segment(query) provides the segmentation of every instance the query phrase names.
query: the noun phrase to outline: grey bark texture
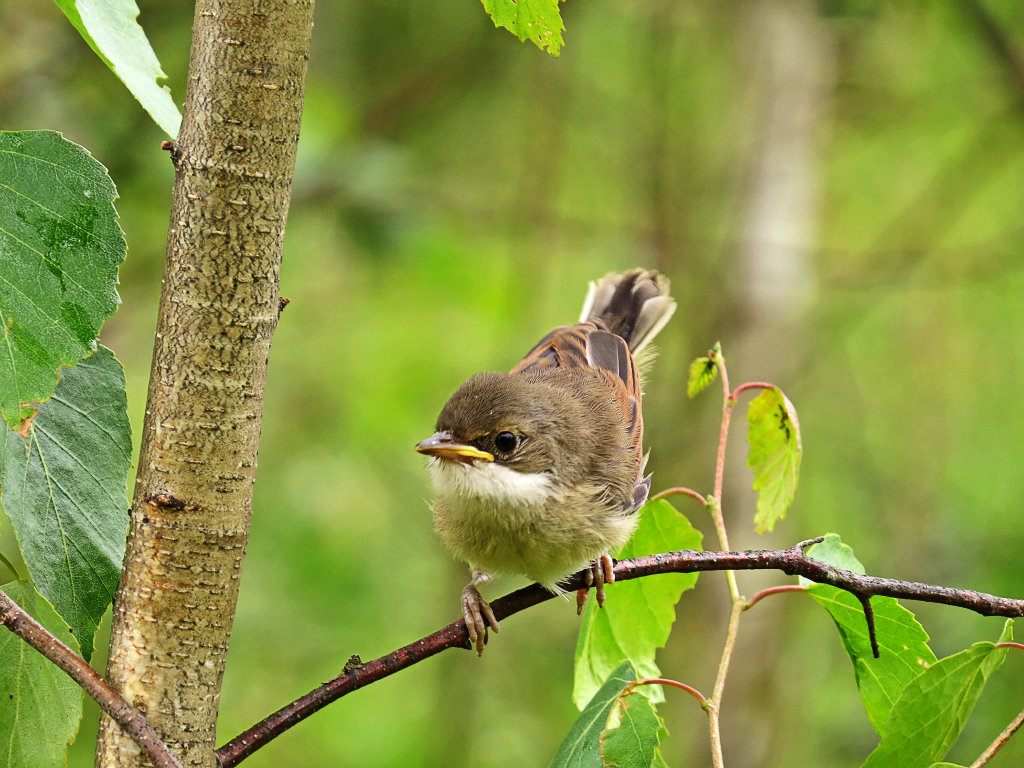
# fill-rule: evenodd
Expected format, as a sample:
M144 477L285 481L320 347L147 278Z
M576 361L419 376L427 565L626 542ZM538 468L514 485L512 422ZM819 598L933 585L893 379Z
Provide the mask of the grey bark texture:
M186 766L215 766L214 743L220 690L249 527L267 361L278 314L280 262L298 138L312 24L313 0L199 0L196 6L188 86L181 134L171 149L176 172L163 285L127 551L115 603L107 677L116 690L140 710ZM148 761L112 720L104 715L96 756L97 768L148 765Z

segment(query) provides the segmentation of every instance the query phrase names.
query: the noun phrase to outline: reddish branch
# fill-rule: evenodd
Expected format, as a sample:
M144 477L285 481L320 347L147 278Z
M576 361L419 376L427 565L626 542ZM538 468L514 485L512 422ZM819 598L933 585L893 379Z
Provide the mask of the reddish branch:
M689 550L648 556L618 562L614 568L617 581L664 573L733 570L777 570L844 589L865 603L873 596L885 596L951 605L989 616L1024 617L1024 600L1009 599L978 592L862 575L836 568L806 556L802 549L811 542L803 542L788 550L727 552L701 552ZM466 627L461 619L430 635L387 655L364 664L349 662L342 674L287 705L222 746L217 753L222 768L230 768L288 729L328 704L353 691L453 647L470 648ZM546 589L535 583L491 602L496 618L500 620L553 597ZM577 574L560 585L570 592L584 587L584 575Z
M58 639L16 604L7 594L0 590L0 623L5 626L61 669L80 685L101 707L149 756L158 768L182 768L180 763L139 711L126 702L82 657Z
M867 607L872 596L884 596L950 605L971 610L985 616L1024 617L1024 600L1005 598L979 592L857 574L831 566L805 555L803 550L812 540L782 551L702 552L689 550L646 556L618 562L615 567L616 580L621 581L664 573L736 570L778 570L790 575L800 575L814 582L831 584L856 596ZM354 657L346 664L342 674L267 717L216 751L221 768L230 768L306 717L345 695L452 647L471 648L465 625L461 618L429 636L365 664ZM181 768L179 763L138 711L121 698L81 657L43 628L0 590L0 622L71 676L149 755L159 768ZM491 602L496 618L500 620L552 598L554 595L536 583ZM585 586L582 572L561 584L569 592ZM762 596L785 588L774 588L758 594Z

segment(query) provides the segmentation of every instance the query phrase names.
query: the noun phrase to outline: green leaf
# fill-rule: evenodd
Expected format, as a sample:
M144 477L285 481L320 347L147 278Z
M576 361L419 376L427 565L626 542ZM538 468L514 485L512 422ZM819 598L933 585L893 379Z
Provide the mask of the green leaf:
M66 368L52 399L41 406L25 437L5 429L0 447L0 500L15 529L25 561L37 588L73 628L87 660L91 654L96 626L113 597L119 579L127 526L126 476L130 465L131 435L127 417L123 370L109 349L101 346L94 355L73 368Z
M705 356L695 359L690 365L687 389L687 394L689 398L693 398L701 392L716 379L718 372L718 367L715 361L709 356Z
M805 554L814 559L854 573L864 575L866 571L863 565L854 554L853 549L842 541L839 535L834 533L827 533L821 542L807 547ZM801 583L807 585L813 583L800 576Z
M65 768L67 745L74 740L82 714L82 691L70 677L13 633L0 628L0 706L0 764L6 768ZM11 582L0 587L14 601L60 640L77 652L78 644L66 625L47 602L27 582Z
M482 0L485 9L496 27L509 29L521 41L529 39L540 48L557 57L564 42L561 34L564 28L560 14L558 0Z
M651 702L647 697L636 692L619 697L618 710L611 715L617 721L601 734L601 752L604 765L622 768L647 768L664 763L661 759L659 747L661 740L667 733Z
M139 15L139 10L134 0L54 0L91 48L124 84L159 126L172 138L177 137L181 115L167 87L159 84L166 76L143 30L136 20Z
M27 132L0 132L0 412L14 429L33 412L21 405L49 399L58 380L57 368L74 364L95 349L98 331L120 302L116 289L118 266L124 258L126 247L113 204L117 193L104 168L81 147L48 130Z
M881 734L890 715L892 708L908 684L935 662L936 657L928 645L928 635L911 612L901 606L894 598L874 596L871 600L880 652L879 658L874 658L869 640L866 621L860 601L849 593L829 585L815 584L808 589L809 594L830 613L839 631L843 645L853 664L858 687L866 713L876 731Z
M637 679L637 670L631 662L625 660L608 677L588 702L564 739L550 764L551 768L602 768L605 764L601 756L601 735L607 726L612 707L616 704L620 695L627 685Z
M750 450L747 463L754 471L753 489L759 492L754 526L759 534L772 530L776 522L784 516L795 495L802 450L798 419L794 407L778 387L769 387L752 400L748 409L748 439Z
M576 650L573 699L580 709L603 684L609 674L628 658L643 677L659 677L659 670L654 660L657 648L665 646L675 618L675 605L684 591L693 587L697 579L697 573L687 574L665 574L615 583L606 587L607 599L604 608L599 608L594 599L588 600L583 616ZM641 511L641 521L635 534L619 554L622 559L675 550L700 548L701 534L669 503L663 499L647 504ZM644 686L642 692L660 701L661 691L659 686Z
M1005 658L1006 650L990 642L980 642L961 652L940 660L916 677L904 690L885 725L880 743L863 764L863 768L924 768L943 758L958 738L988 679ZM1007 620L999 642L1012 640L1012 621Z

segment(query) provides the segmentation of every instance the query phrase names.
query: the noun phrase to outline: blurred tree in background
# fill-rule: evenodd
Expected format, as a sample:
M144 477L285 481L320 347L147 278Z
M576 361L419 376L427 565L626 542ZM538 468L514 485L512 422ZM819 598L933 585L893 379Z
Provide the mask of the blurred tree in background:
M221 706L221 741L339 670L351 653L377 657L455 618L464 572L432 536L424 460L412 451L452 389L473 371L508 368L550 327L575 320L588 279L640 264L668 273L682 309L660 338L661 357L647 384L645 411L655 490L682 483L704 491L711 486L719 403L713 398L685 399L686 364L721 339L735 380L768 378L782 385L799 410L806 449L800 489L788 519L766 538L753 535L749 476L736 459L726 503L735 547L776 547L837 530L875 574L1019 595L1024 406L1018 394L1024 370L1024 6L1010 0L887 3L862 0L703 2L577 0L563 7L567 44L558 60L497 31L476 2L379 1L319 4L281 291L292 300L277 331L271 363L252 533ZM571 608L553 601L514 618L484 657L447 653L327 709L252 758L256 766L544 766L576 713L569 697L576 621ZM0 51L0 114L5 129L53 128L85 146L111 170L129 246L120 289L124 304L102 335L126 366L133 422L141 423L173 176L159 131L51 4L0 0L6 43ZM723 737L730 766L858 764L876 743L830 621L804 601L782 597L749 614L724 700ZM709 688L729 606L721 574L707 574L679 605L679 625L661 660L667 675ZM143 1L141 19L180 102L184 95L191 7ZM1020 709L1018 675L996 677L952 759L971 760ZM688 698L671 696L660 710L672 734L663 747L670 766L708 763L704 718ZM997 635L1001 622L934 605L915 607L940 655ZM87 716L71 765L90 766L96 716ZM777 574L740 574L744 593L781 581ZM1020 765L1024 747L1018 738L991 764Z

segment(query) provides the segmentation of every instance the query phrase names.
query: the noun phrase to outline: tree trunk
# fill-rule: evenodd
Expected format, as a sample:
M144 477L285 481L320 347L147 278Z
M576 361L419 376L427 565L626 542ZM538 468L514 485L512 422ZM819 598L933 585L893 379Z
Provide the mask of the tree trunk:
M164 278L127 552L114 607L108 679L125 698L140 709L186 766L215 766L214 740L220 690L249 526L267 360L279 310L278 277L297 145L312 23L313 0L260 1L198 0L196 7L188 86L181 134L171 150L176 172ZM137 748L108 717L103 717L96 757L97 767L147 765Z

